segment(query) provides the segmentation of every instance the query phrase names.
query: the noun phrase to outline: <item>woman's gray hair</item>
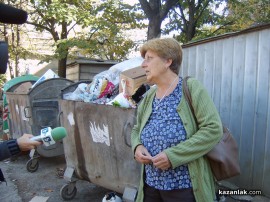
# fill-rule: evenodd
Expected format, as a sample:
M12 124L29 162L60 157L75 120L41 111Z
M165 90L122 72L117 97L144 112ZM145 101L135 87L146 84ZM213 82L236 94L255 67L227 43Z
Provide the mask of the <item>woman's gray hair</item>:
M160 57L166 59L172 59L172 65L171 63L170 68L174 73L178 74L179 72L182 61L182 48L179 42L173 38L156 38L148 41L140 48L140 52L142 57L145 58L145 55L148 50L150 50L154 52Z

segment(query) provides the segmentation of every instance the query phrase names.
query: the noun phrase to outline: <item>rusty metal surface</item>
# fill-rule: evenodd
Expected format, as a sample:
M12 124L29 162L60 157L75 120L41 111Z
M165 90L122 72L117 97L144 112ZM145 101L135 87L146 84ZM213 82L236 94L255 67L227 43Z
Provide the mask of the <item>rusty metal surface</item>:
M59 119L58 115L59 115L58 99L61 94L61 90L74 83L72 81L62 78L52 78L44 81L38 84L34 87L27 91L7 92L6 94L9 105L9 109L11 117L10 121L11 123L11 136L14 138L18 138L24 133L30 133L36 136L40 135L41 128L49 127L54 128L60 126ZM55 144L47 147L43 145L37 147L37 151L39 155L46 157L51 157L60 155L64 155L63 142L59 141Z
M138 187L140 175L140 165L134 160L130 145L130 133L135 121L136 109L124 109L111 106L92 104L81 102L62 100L60 100L61 118L62 126L66 128L68 132L67 138L64 139L64 148L67 166L74 168L77 175L80 179L86 180L103 187L120 193L124 193L124 188L128 186L134 187Z
M31 126L29 118L27 118L27 114L30 113L29 108L26 108L30 105L29 100L27 94L16 94L12 92L6 92L6 96L8 101L9 113L10 119L9 124L10 134L12 138L16 138L20 137L23 133L32 133L31 128Z

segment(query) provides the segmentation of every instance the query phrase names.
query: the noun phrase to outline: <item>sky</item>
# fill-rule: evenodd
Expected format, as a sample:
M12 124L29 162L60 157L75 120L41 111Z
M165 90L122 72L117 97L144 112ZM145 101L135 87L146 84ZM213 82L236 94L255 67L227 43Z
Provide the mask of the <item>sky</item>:
M135 5L133 4L138 3L140 2L137 0L123 0L124 3L127 3L131 5Z

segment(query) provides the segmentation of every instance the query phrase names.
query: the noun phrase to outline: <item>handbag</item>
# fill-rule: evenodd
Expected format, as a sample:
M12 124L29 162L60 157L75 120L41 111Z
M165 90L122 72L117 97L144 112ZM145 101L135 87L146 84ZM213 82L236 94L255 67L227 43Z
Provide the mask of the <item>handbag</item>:
M206 156L209 162L212 172L215 177L217 181L223 180L236 176L240 174L240 170L237 141L236 142L228 128L223 125L223 134L221 139L210 152L207 153ZM192 112L194 118L197 125L198 127L197 119L195 115L191 97L190 92L187 85L187 81L190 77L188 76L183 79L183 89L184 95Z

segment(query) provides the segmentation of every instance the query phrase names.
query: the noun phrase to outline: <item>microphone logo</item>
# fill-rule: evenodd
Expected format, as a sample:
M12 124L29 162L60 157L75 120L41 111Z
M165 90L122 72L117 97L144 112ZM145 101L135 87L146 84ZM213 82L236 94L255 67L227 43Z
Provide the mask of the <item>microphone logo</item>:
M45 146L49 146L54 144L56 143L52 137L51 133L52 131L51 127L46 127L48 128L45 128L41 130L41 134L40 135L43 142Z
M45 128L41 129L40 134L39 136L35 136L29 139L36 141L41 141L43 142L45 146L49 146L55 144L57 140L58 141L64 138L67 134L67 133L66 129L62 127L58 127L53 129L50 127Z
M45 137L44 139L43 137L43 142L45 142L50 143L52 139L49 137Z

